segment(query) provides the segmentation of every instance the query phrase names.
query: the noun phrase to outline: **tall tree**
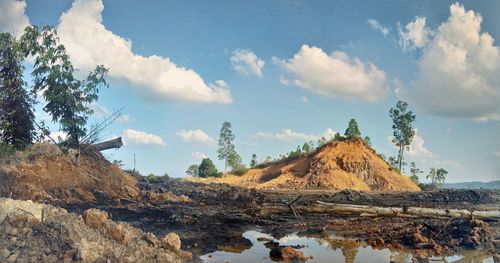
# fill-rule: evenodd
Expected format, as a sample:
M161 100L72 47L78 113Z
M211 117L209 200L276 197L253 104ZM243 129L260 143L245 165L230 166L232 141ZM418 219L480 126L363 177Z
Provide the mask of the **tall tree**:
M48 103L44 106L44 110L51 115L54 122L59 122L62 131L68 133L67 146L75 147L79 145L79 139L85 136L88 117L94 111L88 106L93 102L97 100L100 87L107 86L105 79L107 69L103 66L98 66L83 80L76 79L74 75L74 68L64 46L59 43L56 30L51 27L41 27L33 26L27 28L21 39L24 55L29 55L34 56L35 60L32 73L34 85L33 90L34 94L41 93L43 98Z
M0 33L0 143L5 143L12 146L17 149L22 149L31 144L35 136L34 119L34 115L32 109L33 100L29 96L24 87L26 83L22 80L24 68L22 63L23 59L19 49L18 43L12 35L8 33Z
M228 171L227 170L227 166L230 166L230 164L234 164L237 160L239 156L238 157L235 150L235 146L232 141L235 139L235 135L232 133L231 124L230 122L225 121L222 126L220 131L219 142L218 141L219 148L217 152L219 160L224 160L224 172ZM241 157L240 160L241 162Z
M437 169L435 168L431 168L426 178L428 179L430 178L431 180L431 184L435 186L445 183L446 177L448 173L445 169L441 168Z
M398 168L401 172L403 163L403 156L405 149L407 149L411 143L415 134L415 131L412 125L416 117L413 112L408 110L408 104L404 101L398 101L395 108L391 108L389 112L390 116L393 121L393 137L392 141L398 148L398 154L397 158Z
M365 135L364 140L369 147L372 147L372 145L370 137L366 136Z
M198 176L203 178L210 177L220 177L221 174L219 173L217 169L210 158L204 158L201 163L199 167L198 174Z
M417 169L415 162L411 162L410 165L410 179L417 184L419 183L419 178L418 174L424 173L418 167Z
M349 122L349 123L344 135L349 139L359 137L361 136L361 132L360 131L357 123L355 119L351 119Z
M257 155L254 153L251 158L250 165L251 168L255 167L257 164Z

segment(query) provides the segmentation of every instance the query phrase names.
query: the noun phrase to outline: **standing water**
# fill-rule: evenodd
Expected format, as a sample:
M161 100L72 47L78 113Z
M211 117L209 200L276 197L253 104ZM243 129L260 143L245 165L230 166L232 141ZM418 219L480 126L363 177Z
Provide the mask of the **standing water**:
M413 257L411 251L407 250L393 250L385 249L377 250L361 242L342 238L334 235L330 235L325 237L314 237L298 236L297 233L288 235L280 239L275 239L271 236L257 231L247 231L242 235L252 242L253 246L247 249L224 247L219 247L218 251L201 256L201 259L205 262L235 262L239 263L270 262L275 262L269 255L270 249L265 246L265 243L271 240L278 243L282 246L299 246L298 250L302 252L308 258L307 262L344 262L349 263L360 262L412 262ZM471 262L494 263L493 258L477 250L470 250L452 256L438 257L429 260L433 262Z

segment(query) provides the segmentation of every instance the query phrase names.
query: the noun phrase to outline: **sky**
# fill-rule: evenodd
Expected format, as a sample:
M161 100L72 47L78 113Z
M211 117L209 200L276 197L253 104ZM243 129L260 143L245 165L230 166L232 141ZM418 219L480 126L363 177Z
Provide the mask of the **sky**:
M98 123L115 111L124 107L122 116L101 134L102 140L122 136L126 147L104 152L109 160L122 160L126 168L132 168L136 157L136 168L145 174L152 173L183 177L188 166L209 156L221 170L224 164L217 159L218 134L223 122L228 120L232 125L236 148L247 165L253 152L263 161L267 156L276 157L306 142L344 132L350 119L356 118L363 136L370 136L374 149L387 156L396 155L396 148L391 144L392 129L388 111L399 100L405 100L416 115L416 135L406 157L426 173L420 176L423 182L430 167L443 168L449 171L447 182L500 180L500 47L500 1L238 1L212 1L48 0L0 0L0 30L19 36L26 25L54 25L80 76L84 76L98 64L109 68L107 79L110 87L101 90L99 101L91 106L96 112L89 123ZM50 117L38 105L36 112L37 120L46 120ZM28 60L25 77L29 86L31 65ZM55 134L61 135L56 124L50 124Z

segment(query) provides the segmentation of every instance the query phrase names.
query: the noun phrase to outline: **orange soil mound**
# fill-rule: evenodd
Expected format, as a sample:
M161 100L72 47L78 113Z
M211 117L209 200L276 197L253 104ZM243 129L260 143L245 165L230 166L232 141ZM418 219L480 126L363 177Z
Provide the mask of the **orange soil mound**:
M135 178L124 172L118 167L109 163L98 152L91 155L81 155L79 166L76 163L76 159L62 152L56 145L41 142L22 152L17 152L12 158L0 164L0 196L9 196L16 199L23 199L57 201L63 203L84 203L97 201L96 193L105 198L117 199L124 198L135 198L139 196L139 191L137 187Z
M327 144L311 154L288 162L281 162L261 168L250 169L244 176L226 175L220 178L198 179L189 179L194 181L224 183L246 187L273 189L331 189L336 190L349 189L371 191L419 191L419 187L407 177L400 174L392 168L376 154L374 150L368 147L362 139L354 139L347 141L335 141Z

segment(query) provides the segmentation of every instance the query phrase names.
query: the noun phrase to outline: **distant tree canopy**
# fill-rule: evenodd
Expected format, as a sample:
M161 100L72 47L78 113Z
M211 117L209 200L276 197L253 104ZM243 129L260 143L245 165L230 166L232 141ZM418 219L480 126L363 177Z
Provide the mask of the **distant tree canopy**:
M431 168L426 178L428 179L430 178L431 180L431 184L435 186L444 184L446 177L448 173L445 169L441 168L437 169L435 168Z
M395 108L390 108L389 114L393 122L392 129L393 127L393 137L392 142L399 148L398 152L397 161L397 168L402 172L403 161L403 157L404 151L411 143L415 134L415 131L412 124L415 120L415 116L412 111L408 111L408 104L403 101L398 101Z
M349 122L348 126L344 134L344 136L348 138L348 139L361 137L361 133L359 129L358 125L355 119L351 119Z
M370 137L366 136L365 135L364 140L369 147L372 147L372 145Z
M188 176L192 176L195 177L199 175L199 165L197 164L194 164L190 165L186 171L186 173Z
M0 33L0 143L9 145L16 149L23 149L30 145L33 141L35 136L34 115L32 108L34 101L30 97L24 87L23 74L24 69L22 52L20 52L19 44L11 34L7 33Z
M217 168L216 168L211 159L207 158L204 158L201 163L199 167L198 174L198 176L203 178L212 177L220 177L222 174L218 172Z
M257 156L254 152L254 154L252 154L252 157L250 163L250 167L252 168L256 166L257 164Z

